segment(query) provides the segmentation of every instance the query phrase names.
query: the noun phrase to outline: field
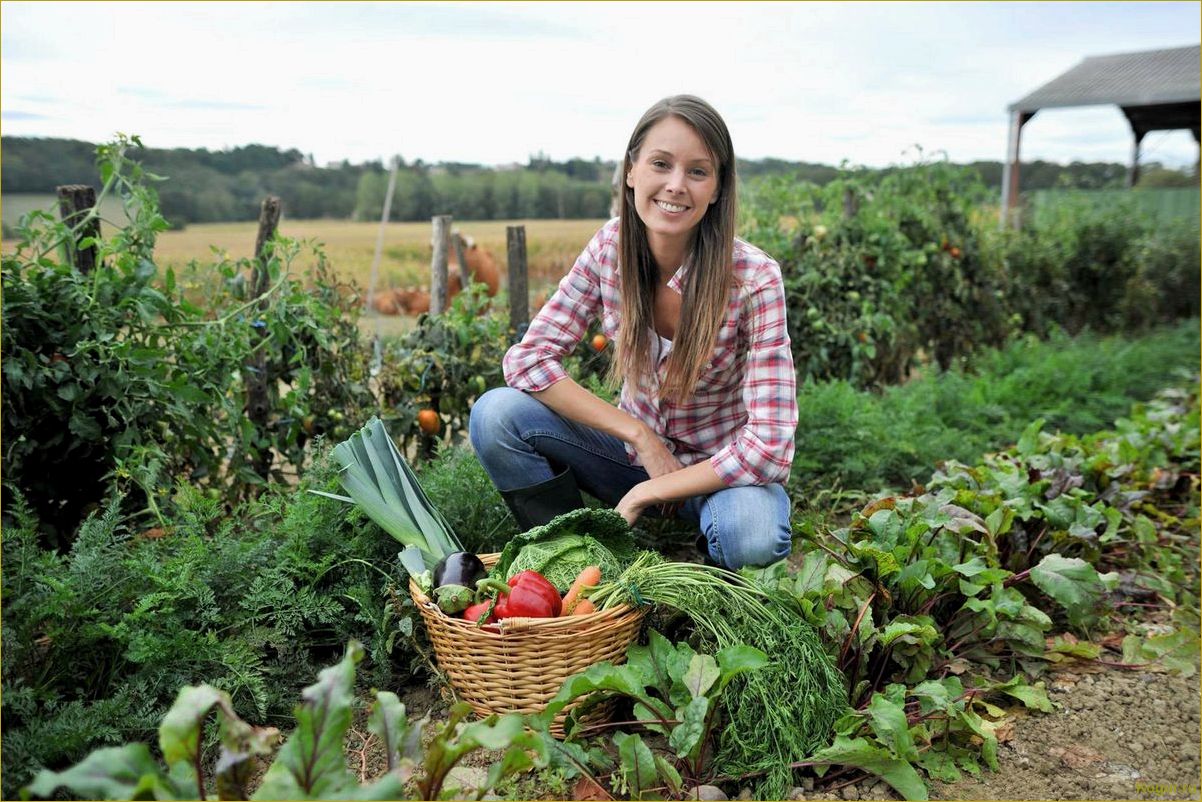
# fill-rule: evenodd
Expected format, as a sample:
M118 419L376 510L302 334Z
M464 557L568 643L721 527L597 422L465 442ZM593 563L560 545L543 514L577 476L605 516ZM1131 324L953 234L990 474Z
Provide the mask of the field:
M530 289L532 296L549 289L564 275L603 220L520 220L512 221L464 221L454 227L494 255L502 266L506 261L506 228L512 225L525 225ZM354 281L366 294L380 224L337 220L284 220L280 223L280 233L289 237L320 244L338 276ZM236 259L253 254L257 222L194 224L182 230L160 233L156 247L158 267L182 269L195 259L202 266L214 260L214 249ZM376 288L429 286L431 224L422 222L388 223L385 232ZM4 197L4 218L11 226L23 214L38 208L53 208L54 198L49 195L13 195ZM360 323L366 333L378 330L385 335L402 333L410 328L412 320L401 318L376 319L366 315ZM107 201L103 218L113 224L123 219L119 202ZM12 251L14 241L4 239L3 251Z
M604 220L520 220L512 221L465 221L456 225L457 230L491 252L503 264L506 258L506 227L513 225L525 225L531 292L537 292L563 275L595 231L603 224ZM337 220L290 220L286 218L279 224L282 235L320 243L339 276L354 280L366 291L380 224ZM180 268L192 260L209 261L214 248L236 258L252 255L257 228L256 222L193 224L182 230L165 232L159 236L156 251L159 266ZM388 223L385 232L377 287L394 287L429 284L431 224L423 222ZM52 208L55 199L49 195L6 195L3 199L4 222L13 227L20 215L37 208ZM104 220L116 222L122 219L119 202L105 203ZM12 250L13 241L5 240L4 251Z
M29 212L39 210L51 211L57 214L57 200L53 194L6 193L0 199L0 214L7 233L7 229L15 229L21 217ZM109 196L102 204L103 218L107 220L116 220L123 219L120 199ZM9 249L6 241L5 250Z

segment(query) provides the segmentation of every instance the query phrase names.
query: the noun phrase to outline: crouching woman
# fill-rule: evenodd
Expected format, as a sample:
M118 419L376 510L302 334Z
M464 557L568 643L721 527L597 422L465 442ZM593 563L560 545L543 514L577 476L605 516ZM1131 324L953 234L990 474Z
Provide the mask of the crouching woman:
M699 545L715 563L731 568L769 564L788 555L791 545L790 504L783 487L792 463L797 415L795 384L780 267L770 256L734 236L736 212L735 158L729 132L720 115L702 99L682 94L661 100L645 113L630 138L623 164L625 184L618 216L598 231L503 363L508 387L491 390L477 400L470 417L470 436L476 454L523 529L582 506L580 489L613 506L632 524L642 515L677 515L700 527ZM562 364L595 319L616 347L611 379L623 385L617 407L591 394L568 376Z

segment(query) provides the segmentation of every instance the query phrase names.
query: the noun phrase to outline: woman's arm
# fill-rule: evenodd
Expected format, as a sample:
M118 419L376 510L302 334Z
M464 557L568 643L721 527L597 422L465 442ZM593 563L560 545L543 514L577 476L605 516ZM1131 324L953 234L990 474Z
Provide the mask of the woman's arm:
M795 372L787 326L783 283L778 264L769 261L760 271L755 284L743 302L747 333L745 371L742 382L742 396L748 419L732 441L711 457L709 462L726 486L761 485L786 482L795 451L795 436L798 419Z
M564 377L547 389L531 394L555 412L568 419L591 427L616 437L634 448L649 475L654 478L680 470L681 466L656 433L642 421L597 397L569 377Z
M646 508L656 504L670 504L693 496L706 495L725 489L726 485L707 460L648 480L633 487L615 508L632 526Z
M504 360L504 373L508 386L528 393L565 418L598 429L618 438L632 446L650 475L654 477L680 469L680 464L652 429L638 419L598 398L571 379L562 365L563 357L575 347L602 306L601 289L603 269L612 269L615 247L612 240L616 233L616 220L605 225L590 242L552 296L535 317L522 341L509 349Z

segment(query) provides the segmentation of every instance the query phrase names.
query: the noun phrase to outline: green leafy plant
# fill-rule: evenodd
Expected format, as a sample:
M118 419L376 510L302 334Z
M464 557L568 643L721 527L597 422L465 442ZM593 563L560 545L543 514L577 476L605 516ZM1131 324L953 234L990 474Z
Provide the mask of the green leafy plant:
M930 776L952 783L960 779L962 771L979 776L982 759L988 768L997 771L997 727L1005 712L986 698L1004 696L1021 701L1028 708L1050 713L1053 708L1041 683L1033 686L1016 677L1006 682L987 683L966 689L957 676L924 680L911 687L895 683L872 695L866 706L845 716L837 725L834 742L805 761L822 777L831 765L851 766L881 777L906 800L927 799L927 788L915 767L921 768Z
M643 552L620 577L601 584L588 594L600 610L619 604L652 603L684 614L694 626L701 648L716 652L728 647L747 645L773 656L773 662L764 669L738 677L728 692L730 725L723 730L715 757L717 769L727 775L756 777L756 792L769 799L786 795L792 775L791 763L824 743L830 727L846 707L845 679L823 648L818 632L804 618L792 597L760 581L762 572L735 573L703 565L668 562L653 552Z
M336 489L337 480L329 460L318 459L296 489L270 490L228 516L222 505L187 484L178 487L170 528L145 534L115 501L85 523L69 552L61 553L40 543L37 518L17 493L5 513L2 566L4 682L3 794L8 798L41 767L59 768L80 759L99 744L148 739L178 690L200 674L229 694L234 709L247 720L270 721L286 716L303 679L340 652L348 639L361 641L371 657L362 679L379 687L392 687L426 671L422 628L413 626L418 615L397 573L382 569L395 563L396 543L353 508L304 492L308 488Z
M408 453L417 445L419 457L433 458L435 442L451 445L464 441L471 403L488 389L505 385L501 370L504 353L510 345L507 317L492 307L493 301L480 283L455 297L445 314L420 316L413 331L383 347L382 388L381 397L386 416L403 452ZM432 410L437 416L437 430L431 433L423 432L418 419L422 410Z
M259 297L249 298L250 259L235 261L223 256L216 266L191 265L182 277L154 264L155 236L167 227L149 182L162 179L146 173L126 152L141 141L121 136L97 149L97 165L103 184L99 199L119 194L127 220L110 235L77 242L85 225L95 219L99 205L71 227L40 211L24 218L15 252L4 254L1 270L5 296L2 314L4 474L22 492L58 545L68 545L78 523L116 487L133 511L147 513L152 525L163 526L169 517L173 484L182 477L231 504L259 492L266 480L293 480L306 467L305 442L326 427L313 408L327 405L328 418L358 417L360 407L375 405L366 385L367 355L358 340L354 289L336 282L319 250L308 278L293 267L301 244L279 237L267 243L262 259L269 286ZM251 354L262 355L268 390L266 421L257 426L243 413L247 400L241 377ZM97 267L87 274L75 269L66 250L91 245L97 250ZM215 276L198 289L190 276Z
M987 192L975 170L919 154L915 162L879 171L844 168L823 187L788 176L765 177L749 182L741 210L739 233L781 262L790 312L788 323L800 379L842 379L857 387L895 384L920 365L935 364L943 371L957 364L971 364L980 352L1024 331L1043 337L1062 326L1070 332L1133 330L1198 314L1197 221L1184 221L1162 226L1116 197L1103 204L1082 195L1036 212L1019 231L997 229L995 215L987 211Z
M374 416L347 440L335 446L330 455L339 466L339 480L351 497L345 497L318 490L310 491L336 500L359 505L370 518L408 550L413 548L427 568L432 569L444 556L464 550L457 537L445 519L429 500L416 476L403 457L381 421ZM416 560L412 564L414 573L421 573Z
M393 692L378 692L368 728L381 739L388 761L388 773L362 788L347 768L343 742L351 723L355 666L362 659L363 649L353 641L341 662L320 672L317 682L302 691L303 702L295 709L296 728L281 747L252 796L250 785L256 758L269 754L277 730L251 727L235 714L227 693L208 685L185 687L159 727L159 745L167 771L158 764L144 743L96 750L76 766L61 772L42 771L27 788L25 794L48 798L60 787L92 799L207 799L211 795L200 752L206 717L214 710L219 721L221 752L213 771L212 786L220 799L401 799L411 786L418 799L441 799L448 773L465 755L482 748L504 751L477 798L506 775L546 763L546 742L537 734L524 730L520 715L494 716L472 724L460 725L470 707L456 704L448 721L424 747L421 738L425 722L410 726L403 706Z
M879 774L907 798L921 798L926 792L916 768L946 781L996 764L993 731L1003 712L987 700L1000 693L1041 711L1049 708L1041 684L1028 681L1052 662L1102 659L1102 645L1054 633L1059 625L1086 636L1114 623L1139 630L1139 624L1116 614L1132 598L1160 598L1164 605L1137 602L1134 609L1171 610L1175 627L1167 631L1162 624L1123 639L1121 663L1133 666L1155 664L1192 674L1198 639L1196 538L1185 533L1197 520L1198 413L1196 387L1186 390L1168 390L1147 404L1139 404L1111 430L1083 437L1043 432L1042 420L1028 426L1015 446L971 466L948 462L928 483L929 491L877 499L853 516L849 525L818 536L796 574L779 567L760 572L761 581L793 594L805 616L815 625L849 677L854 711L836 726L836 740L801 763L823 773L834 764Z
M664 791L677 798L690 787L710 779L714 771L709 761L716 741L715 730L723 720L720 703L723 692L735 677L767 667L770 658L751 646L737 645L721 649L715 655L699 654L686 643L672 644L658 632L650 630L647 646L630 646L625 664L600 663L567 680L541 715L545 726L571 702L587 695L587 705L573 710L567 728L570 739L582 710L609 697L623 697L632 700L635 719L649 732L664 736L674 757L671 761L653 753L638 733L617 732L613 738L616 757L611 783L615 791L634 799L661 798Z

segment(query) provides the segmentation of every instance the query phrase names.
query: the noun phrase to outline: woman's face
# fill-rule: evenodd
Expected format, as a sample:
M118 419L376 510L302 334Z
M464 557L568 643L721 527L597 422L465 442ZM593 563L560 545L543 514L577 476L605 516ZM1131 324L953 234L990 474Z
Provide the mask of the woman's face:
M646 227L650 241L675 242L690 235L703 218L709 205L717 200L718 170L702 139L688 123L676 116L667 116L650 128L644 139L635 161L626 177L626 185L633 189L635 210Z

